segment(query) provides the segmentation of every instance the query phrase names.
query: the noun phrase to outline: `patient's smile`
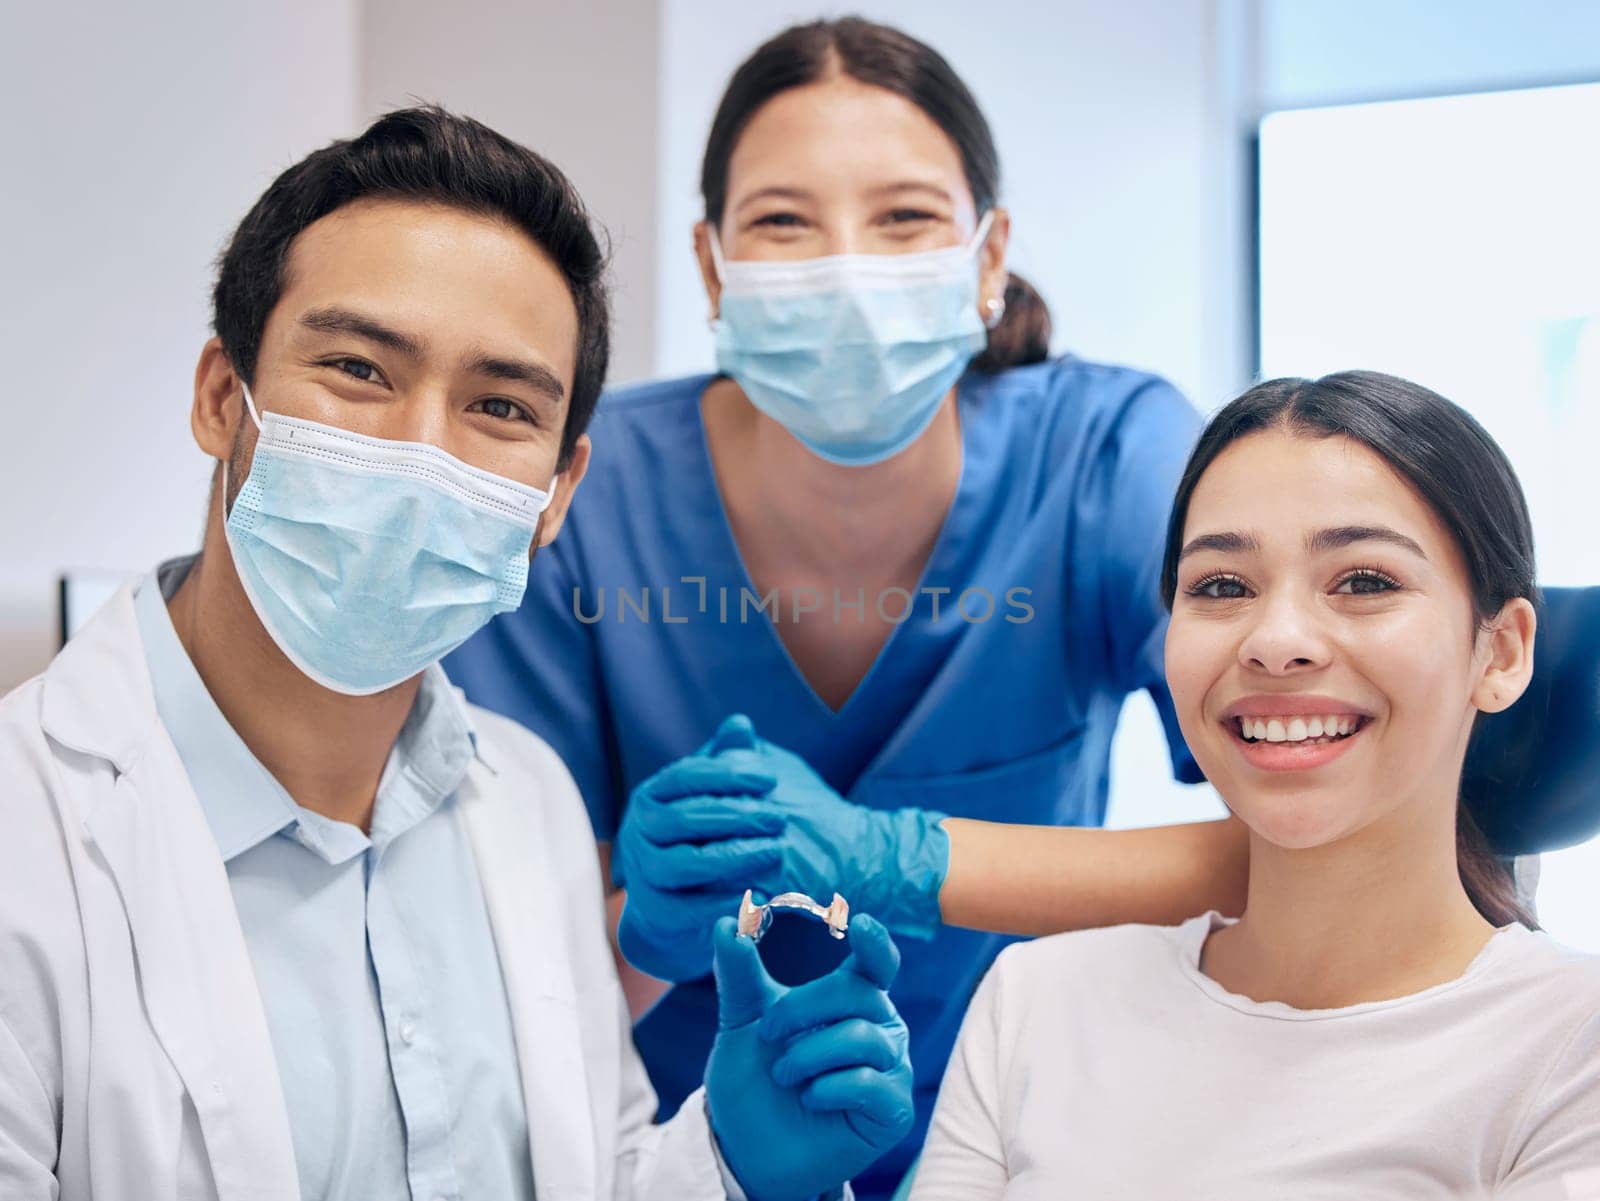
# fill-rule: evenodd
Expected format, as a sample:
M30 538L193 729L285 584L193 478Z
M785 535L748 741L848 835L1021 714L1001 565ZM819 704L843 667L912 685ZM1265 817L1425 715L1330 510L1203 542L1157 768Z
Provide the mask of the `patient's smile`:
M1325 716L1279 716L1263 718L1241 717L1236 720L1240 736L1246 742L1299 743L1310 741L1328 742L1349 736L1359 727L1364 719L1357 714L1330 714Z

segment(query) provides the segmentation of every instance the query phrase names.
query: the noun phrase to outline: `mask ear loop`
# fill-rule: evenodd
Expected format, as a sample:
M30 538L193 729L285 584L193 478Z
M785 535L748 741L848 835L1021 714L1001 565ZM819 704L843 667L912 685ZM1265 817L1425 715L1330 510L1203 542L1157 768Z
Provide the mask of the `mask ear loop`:
M248 385L241 379L241 389L247 413L260 434L262 430L262 423ZM229 486L229 459L225 458L222 462L223 471L222 476L224 502L226 506ZM225 520L229 514L225 512Z
M262 423L249 388L248 384L241 380L241 388L247 411L258 431L262 430Z
M992 297L984 302L985 315L983 321L986 329L992 330L998 327L1004 316L1006 305L1004 294L999 297ZM993 224L994 210L992 208L985 213L976 230L970 245L970 252L975 256L980 253L986 243Z
M985 245L993 223L994 211L992 208L985 212L978 225L969 246L970 251L975 254Z
M717 231L708 221L707 226L709 247L713 264L715 278L719 286L726 287L726 265ZM707 318L708 327L716 331L719 318L718 312L710 312Z

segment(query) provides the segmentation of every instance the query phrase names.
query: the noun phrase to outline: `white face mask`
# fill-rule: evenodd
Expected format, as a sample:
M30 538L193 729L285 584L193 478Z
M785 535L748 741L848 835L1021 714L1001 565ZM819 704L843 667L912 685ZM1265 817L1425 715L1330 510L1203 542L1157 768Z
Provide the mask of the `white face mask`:
M724 260L714 230L710 248L722 288L715 330L718 368L737 381L752 403L822 458L848 465L865 465L885 460L909 446L930 424L942 400L986 342L986 329L977 312L978 276L977 253L986 241L993 215L989 212L968 245L903 255L838 255L798 261Z
M334 691L367 695L408 679L458 646L496 614L517 608L525 590L531 542L555 490L543 491L475 468L430 445L380 439L273 412L259 418L247 387L247 410L260 431L250 470L229 511L224 528L240 581L260 621L287 657L309 677Z

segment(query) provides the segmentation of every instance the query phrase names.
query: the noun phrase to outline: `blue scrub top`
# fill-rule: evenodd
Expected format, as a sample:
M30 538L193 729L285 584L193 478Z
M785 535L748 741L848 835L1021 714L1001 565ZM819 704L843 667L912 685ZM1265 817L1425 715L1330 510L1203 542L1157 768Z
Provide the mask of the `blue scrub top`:
M474 701L523 722L554 745L578 781L600 840L614 837L629 790L664 764L699 747L728 713L746 712L762 735L797 752L849 800L878 808L917 806L964 817L1031 824L1100 825L1106 810L1110 742L1125 694L1148 688L1160 708L1180 778L1200 778L1178 732L1162 677L1165 611L1157 591L1163 537L1175 485L1200 424L1196 413L1170 385L1150 374L1068 358L994 374L969 373L957 388L964 470L911 610L845 705L835 713L814 693L792 661L743 566L715 481L699 406L710 375L609 392L592 423L593 457L583 488L557 541L537 554L521 609L499 617L446 661L448 671ZM891 992L910 1029L918 1123L914 1134L856 1186L863 1197L890 1192L919 1146L968 999L1007 937L946 927L930 943L901 938L902 968ZM667 1116L699 1082L716 1025L715 984L709 979L677 985L636 1025L636 1038ZM837 620L858 621L855 596L845 595ZM891 595L882 602L891 618L906 609L907 598Z

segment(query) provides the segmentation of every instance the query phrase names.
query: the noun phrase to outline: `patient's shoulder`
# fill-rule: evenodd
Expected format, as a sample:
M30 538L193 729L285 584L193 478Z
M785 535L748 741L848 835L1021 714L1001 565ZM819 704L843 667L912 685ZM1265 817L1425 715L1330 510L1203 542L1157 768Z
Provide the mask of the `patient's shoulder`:
M995 986L1013 1004L1026 1004L1037 998L1054 1005L1066 999L1081 1004L1101 1002L1116 1005L1131 995L1150 995L1166 984L1182 980L1185 957L1195 958L1213 919L1209 912L1176 926L1129 924L1064 933L1015 944L1005 949L994 966Z
M1574 1019L1600 1015L1600 956L1574 949L1544 932L1515 927L1496 936L1509 941L1502 958L1503 969L1492 983L1519 1003L1535 1006L1553 1020L1558 1014L1570 1013Z

